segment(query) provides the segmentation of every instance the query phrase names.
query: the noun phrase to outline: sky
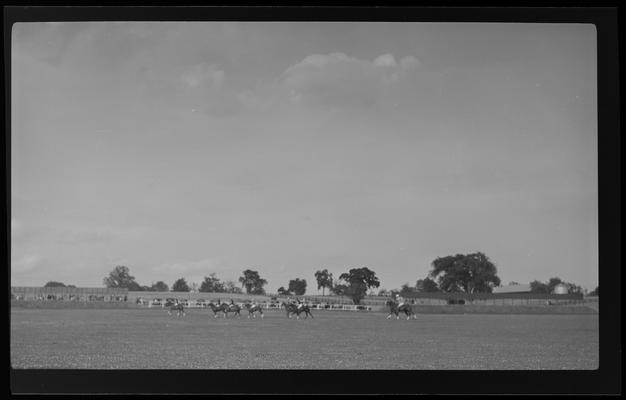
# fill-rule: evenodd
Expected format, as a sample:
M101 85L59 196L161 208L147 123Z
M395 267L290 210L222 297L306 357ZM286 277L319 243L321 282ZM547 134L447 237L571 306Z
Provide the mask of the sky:
M161 280L170 285L179 278L198 283L212 272L222 279L236 281L245 269L257 270L272 293L295 277L308 280L307 294L318 293L314 272L326 268L336 277L351 268L367 267L375 271L383 288L392 289L427 277L434 258L482 251L496 266L502 283L544 281L555 276L593 291L598 282L596 30L592 24L345 22L60 22L14 24L12 32L11 123L11 285L40 286L51 280L87 287L103 287L102 279L117 265L125 265L142 286Z

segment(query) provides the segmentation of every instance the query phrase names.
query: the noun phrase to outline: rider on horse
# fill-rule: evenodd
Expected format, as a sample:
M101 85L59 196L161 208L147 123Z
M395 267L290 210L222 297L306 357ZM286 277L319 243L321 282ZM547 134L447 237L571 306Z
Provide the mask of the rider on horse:
M296 299L297 305L297 309L300 310L304 307L305 303L301 299L297 298Z
M405 304L405 300L398 294L396 296L397 307L399 308Z

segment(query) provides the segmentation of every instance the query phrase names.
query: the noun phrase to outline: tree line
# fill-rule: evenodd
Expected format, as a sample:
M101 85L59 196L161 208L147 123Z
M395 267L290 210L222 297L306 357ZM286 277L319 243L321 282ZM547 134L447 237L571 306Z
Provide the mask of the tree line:
M420 292L472 293L492 293L494 288L501 285L495 264L482 252L467 254L459 254L436 258L431 264L431 269L426 277L417 280L413 287L407 283L400 288L391 290L379 289L377 294L383 296L399 294L404 296ZM380 287L380 281L375 272L367 267L352 268L336 277L326 269L317 270L314 274L318 290L321 289L323 297L327 289L330 294L349 297L357 305L366 296L375 294L373 290ZM246 268L238 279L241 288L233 281L221 281L214 273L208 274L199 285L195 283L189 285L183 277L178 279L171 285L171 292L188 292L192 290L202 292L225 293L241 293L262 295L266 294L265 287L268 281L261 277L258 271ZM162 280L147 286L139 285L126 266L116 266L103 281L104 285L110 288L127 288L132 291L169 291L170 287ZM530 291L536 293L552 293L557 285L562 284L566 286L569 293L582 293L583 289L579 286L565 282L558 278L552 278L546 282L534 281L530 283ZM307 279L295 278L277 290L279 295L293 295L300 296L306 293ZM598 287L592 293L597 295Z

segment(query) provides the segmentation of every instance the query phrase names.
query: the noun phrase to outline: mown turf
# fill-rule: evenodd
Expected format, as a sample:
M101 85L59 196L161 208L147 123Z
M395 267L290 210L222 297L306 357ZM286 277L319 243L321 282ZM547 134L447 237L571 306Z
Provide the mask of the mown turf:
M11 363L14 368L168 369L172 368L229 369L253 368L258 369L556 369L596 369L598 365L598 315L484 315L476 314L456 315L422 314L415 320L385 320L385 313L315 312L315 319L287 319L282 312L268 311L265 318L214 319L207 310L190 309L185 317L178 318L161 309L128 309L106 310L70 309L48 310L14 308L11 313Z

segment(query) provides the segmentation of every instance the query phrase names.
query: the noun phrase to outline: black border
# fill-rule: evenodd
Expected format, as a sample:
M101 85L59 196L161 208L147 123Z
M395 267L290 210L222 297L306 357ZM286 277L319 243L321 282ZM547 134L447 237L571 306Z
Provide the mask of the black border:
M477 7L330 7L242 7L53 7L19 6L4 8L5 99L10 100L10 59L11 27L14 22L64 21L345 21L480 22L588 23L596 25L598 44L598 119L600 280L603 295L600 305L600 368L590 371L393 371L320 370L18 370L10 367L10 390L12 394L117 394L121 393L146 394L425 394L621 394L621 280L621 155L619 128L618 7L561 8ZM10 133L4 140L6 159L5 183L7 212L1 216L10 222ZM9 229L5 229L7 238L2 247L8 261ZM8 122L11 110L8 100L4 112ZM7 287L10 292L10 267Z

